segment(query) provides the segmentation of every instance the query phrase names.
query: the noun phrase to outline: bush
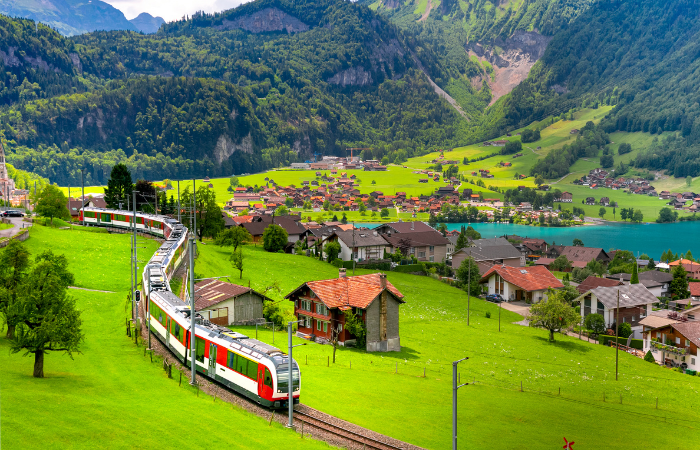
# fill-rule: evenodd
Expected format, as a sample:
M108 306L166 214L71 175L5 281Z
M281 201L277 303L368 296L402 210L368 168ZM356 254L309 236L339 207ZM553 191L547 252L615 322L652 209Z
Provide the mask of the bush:
M605 322L603 316L599 314L590 314L585 317L584 322L584 326L588 329L593 331L593 333L598 334L605 332Z
M488 311L486 311L485 316L486 318L490 318L491 317L491 313Z
M425 273L423 270L423 266L420 264L408 264L406 265L401 265L394 268L394 271L397 272L404 273L421 272Z
M619 331L618 329L619 336L625 338L629 337L632 333L631 326L630 324L625 322L619 325Z
M338 258L336 258L331 261L331 264L338 268L340 268L344 266L344 262L340 259Z
M655 359L651 351L650 350L645 354L644 359L645 361L653 363L656 363Z
M263 233L263 248L269 252L276 252L283 251L288 241L288 235L285 229L278 225L272 224L266 227Z
M339 243L335 241L329 243L325 246L325 250L327 257L327 261L332 262L336 260L341 251L341 247Z
M635 349L642 350L643 348L643 339L630 339L630 347ZM599 335L599 342L604 345L609 345L608 343L617 339L613 336L603 335ZM620 345L627 345L627 338L619 337L618 336L617 341Z

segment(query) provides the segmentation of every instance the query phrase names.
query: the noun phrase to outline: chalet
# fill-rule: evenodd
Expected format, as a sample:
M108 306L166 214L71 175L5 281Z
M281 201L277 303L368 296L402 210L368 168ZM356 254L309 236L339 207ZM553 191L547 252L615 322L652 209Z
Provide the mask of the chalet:
M237 325L246 325L265 320L263 314L263 302L270 299L248 287L237 285L216 280L208 279L195 284L196 297L195 302L195 310L205 318L215 324L224 326Z
M619 317L621 322L630 323L634 338L642 338L643 325L638 322L652 312L652 305L659 300L644 286L640 284L633 285L625 285L593 288L573 300L581 303L581 318L584 319L588 314L596 313L603 316L607 327L612 327L616 320L618 300L619 300Z
M445 186L441 186L437 189L436 194L439 196L451 195L455 193L455 190L453 186L449 185Z
M582 262L584 267L589 261L596 260L604 264L606 264L613 259L601 248L597 248L576 246L567 246L553 245L548 249L546 257L554 259L562 255L566 256L569 261L574 262Z
M691 370L695 371L700 370L700 360L698 357L698 347L700 347L700 322L696 321L681 321L656 328L644 332L644 351L650 350L654 358L657 363L666 365L677 366L685 370Z
M669 263L669 268L671 272L679 265L683 267L686 272L687 277L696 279L700 279L700 263L693 261L685 259L681 259Z
M588 205L595 205L595 198L593 197L587 197L585 201L585 204Z
M544 267L514 267L503 265L495 265L481 277L480 283L487 284L488 294L499 294L507 301L525 301L528 303L538 302L547 299L547 291L550 289L556 289L564 287L562 283Z
M577 289L581 295L587 292L592 289L600 287L608 287L619 286L624 284L622 281L608 278L601 278L591 275L578 285Z
M306 282L288 294L285 298L294 302L294 315L300 320L297 335L320 342L328 342L336 336L340 345L351 345L356 343L356 337L345 327L346 321L345 311L350 311L366 325L366 350L370 352L379 351L400 351L399 318L399 306L404 303L403 296L387 279L385 274L378 273L351 277L346 277L345 268L340 268L339 278Z
M335 241L339 243L341 247L339 258L345 261L349 261L353 260L358 262L383 259L385 250L389 249L389 245L385 239L374 230L360 229L353 229L348 231L339 230L334 232L326 238L325 242L331 242Z
M602 197L600 200L600 205L604 206L608 206L610 205L610 201L608 197Z
M445 261L447 254L447 249L449 242L443 235L428 225L422 222L414 221L416 222L401 222L385 223L374 229L390 244L392 253L399 248L411 255L415 256L420 261L441 262Z
M481 239L470 242L470 246L456 251L452 254L452 266L456 271L464 260L469 257L473 258L479 267L480 274L483 274L495 265L504 265L516 267L521 267L525 266L525 256L505 238L495 238L491 239Z
M570 203L573 201L573 197L571 193L567 192L562 192L561 197L559 198L554 200L554 201L559 202L565 202Z
M669 289L673 277L670 273L654 270L651 270L638 273L639 283L645 286L650 292L657 297L664 297L670 294ZM632 274L622 273L607 275L607 278L614 280L620 281L624 284L630 284Z
M302 239L307 235L307 230L292 217L296 216L282 216L274 217L267 215L260 216L256 216L251 222L241 223L239 226L243 227L251 234L253 242L257 243L262 241L263 234L266 228L273 223L284 228L288 235L288 243L292 244L298 240Z

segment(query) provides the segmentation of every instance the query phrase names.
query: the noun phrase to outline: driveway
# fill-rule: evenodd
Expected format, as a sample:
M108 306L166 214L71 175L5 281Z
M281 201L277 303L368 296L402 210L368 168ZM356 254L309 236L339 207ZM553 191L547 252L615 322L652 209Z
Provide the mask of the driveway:
M19 217L12 217L8 218L15 227L11 228L0 230L0 238L10 237L19 232L23 225L24 225L23 218Z
M518 322L513 322L519 325L528 326L529 322L526 318L529 313L530 309L530 305L524 302L518 301L513 302L502 302L501 305L502 308L516 313L522 315L524 319Z

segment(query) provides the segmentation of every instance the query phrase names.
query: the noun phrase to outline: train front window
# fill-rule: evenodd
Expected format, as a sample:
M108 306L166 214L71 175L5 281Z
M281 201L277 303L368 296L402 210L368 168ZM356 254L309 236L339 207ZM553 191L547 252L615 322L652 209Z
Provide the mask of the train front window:
M289 383L289 366L285 363L277 366L277 371L278 385L277 390L283 392L288 392ZM300 372L296 361L293 362L292 371L293 387L294 391L298 391L300 383Z

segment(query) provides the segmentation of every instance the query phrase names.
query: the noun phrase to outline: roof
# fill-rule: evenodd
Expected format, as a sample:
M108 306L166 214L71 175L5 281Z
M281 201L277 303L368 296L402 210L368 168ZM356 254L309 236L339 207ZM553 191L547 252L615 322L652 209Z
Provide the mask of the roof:
M602 248L598 248L574 246L557 246L560 253L560 255L565 255L569 261L584 261L588 262L597 258L602 254L603 258L608 258L607 253Z
M506 281L528 292L542 290L550 288L560 288L564 286L548 269L542 266L516 267L501 265L495 265L483 275L480 282L485 283L494 274L498 274Z
M700 282L689 282L688 285L689 290L692 297L696 297L700 296Z
M383 228L388 227L392 228L395 232L400 233L421 232L436 231L435 229L423 222L417 221L410 222L395 222L382 224L379 228Z
M466 256L471 257L478 261L501 259L509 259L520 258L521 254L519 250L504 238L498 238L494 239L483 239L472 241L473 246L463 248L453 253L453 254L464 253Z
M354 307L365 309L385 290L382 287L382 281L379 273L372 274L306 282L284 297L288 299L296 292L306 285L328 308L337 308L344 310ZM386 289L401 303L405 303L403 294L399 291L386 279Z
M671 323L671 327L677 331L682 335L688 340L695 344L696 346L700 347L700 322L680 322L672 324Z
M353 231L336 231L334 234L349 247L387 246L387 242L382 236L371 230L357 230Z
M647 327L654 328L658 328L667 326L674 323L678 323L678 320L665 317L650 315L639 321L639 324Z
M600 287L588 290L602 303L609 309L616 309L618 292L620 292L619 299L619 303L620 307L626 307L644 305L658 302L658 300L643 284L636 284L632 285L627 285L608 287Z
M588 276L577 288L580 293L585 293L592 289L599 287L608 287L617 286L621 284L619 280L617 280L606 278L601 278L594 276Z
M681 264L685 265L686 264L696 263L687 259L680 259L669 263L667 264L671 267L677 266Z
M440 233L431 229L431 231L412 232L400 233L394 234L390 236L387 234L382 235L385 240L393 246L397 246L402 239L411 240L411 247L420 246L435 246L448 245L449 241Z
M195 284L195 309L199 311L204 310L232 298L237 297L246 293L251 292L262 298L268 298L263 295L254 291L248 287L233 284L216 280L208 279Z

